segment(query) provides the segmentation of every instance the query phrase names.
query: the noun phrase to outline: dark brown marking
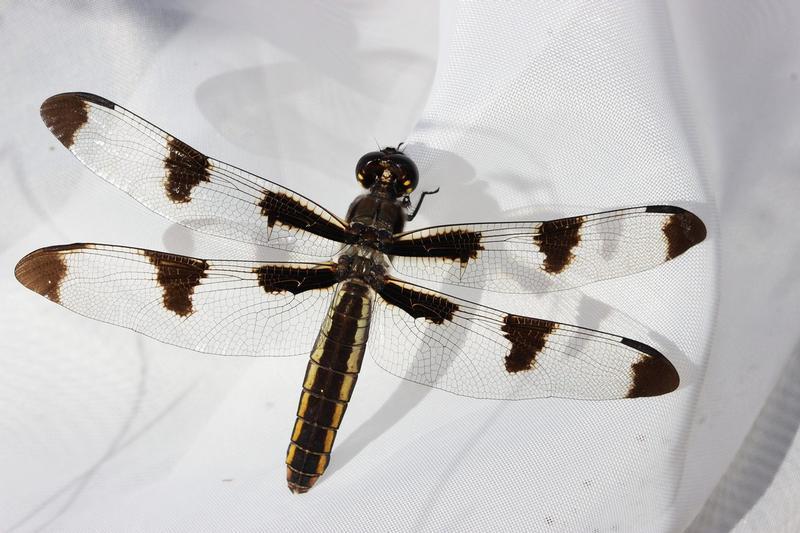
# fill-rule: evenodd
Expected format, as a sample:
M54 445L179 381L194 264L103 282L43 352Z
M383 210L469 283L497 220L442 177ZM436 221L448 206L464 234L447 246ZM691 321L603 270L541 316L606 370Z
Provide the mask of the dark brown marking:
M256 268L252 271L258 276L258 283L266 292L275 294L283 292L289 292L296 295L309 290L329 288L338 282L335 262L323 267L307 268L268 264Z
M73 146L75 133L87 122L89 106L87 102L91 102L95 104L113 109L115 105L106 99L86 93L64 93L47 98L40 107L40 115L45 124L61 143L69 149Z
M115 108L115 104L109 100L103 97L94 94L82 92L77 92L73 93L70 93L85 101L90 102L97 105L108 108L113 110Z
M296 422L292 441L305 450L316 451L329 454L336 434L336 430L331 428L320 426L302 419L298 418Z
M291 492L297 494L302 494L308 492L314 485L320 476L318 475L310 475L301 473L296 471L287 465L287 483Z
M543 268L547 273L557 274L561 272L571 263L574 258L572 251L580 241L580 231L585 217L579 216L542 222L539 231L533 235L534 242L538 247L540 252L546 256L543 262Z
M357 380L368 334L370 303L372 298L371 288L363 282L352 280L344 280L334 303L329 310L324 327L315 343L307 368L297 413L297 417L287 457L289 487L293 492L306 491L327 466L327 457L331 451L338 427Z
M287 461L287 465L297 472L308 474L322 474L327 465L329 454L316 453L305 450L293 443L290 443L289 448L294 447L294 455L290 461Z
M346 243L355 242L354 236L346 232L343 226L327 220L307 207L302 205L299 201L283 193L272 192L267 190L258 205L261 209L262 215L267 218L268 226L272 228L277 223L290 228L300 229L319 236L339 242Z
M371 296L369 287L365 284L351 281L345 281L338 294L338 300L332 310L330 328L320 333L324 338L321 354L316 360L320 365L339 372L357 373L360 369L369 332L369 319L371 311L369 304ZM353 371L348 369L350 360L354 353L358 355L356 362L356 367ZM357 336L359 332L363 333L362 339L358 340Z
M621 343L643 353L641 360L631 366L632 384L627 395L628 398L657 396L674 391L679 385L680 381L678 372L669 360L659 352L650 346L632 339L622 338Z
M701 219L691 212L678 208L674 208L670 211L663 209L659 211L655 211L651 209L654 205L647 208L647 212L656 212L673 213L663 225L663 232L667 241L666 261L672 259L680 255L693 246L703 241L707 235L707 229ZM662 208L671 207L673 206L656 206Z
M350 387L350 379L354 383L357 378L357 374L347 374L334 371L325 367L321 366L311 360L307 366L306 379L304 382L304 386L307 390L330 400L347 401L341 398L345 383ZM312 382L306 385L306 382L313 367L317 368Z
M321 396L305 391L301 394L308 396L306 400L305 408L301 413L302 397L298 408L298 416L307 421L323 426L337 429L347 407L346 403L328 399ZM343 412L338 416L339 420L334 420L340 407Z
M459 261L462 265L466 265L470 259L477 259L479 251L484 249L481 243L482 233L464 230L453 230L409 240L399 240L394 242L388 247L387 254L398 256L427 257L448 259L454 261Z
M192 298L194 291L201 279L205 278L209 263L203 260L148 250L144 254L156 268L157 274L157 280L163 291L163 301L164 307L182 317L189 316L193 311Z
M554 322L510 314L504 318L504 324L501 328L505 336L511 343L511 348L505 359L506 370L511 373L534 369L536 357L545 346L548 336L557 327Z
M164 164L166 172L164 185L168 198L175 203L189 203L193 189L202 182L208 182L210 178L210 164L208 158L200 152L176 138L170 136L167 141L167 147L168 153L164 160Z
M441 324L447 321L452 321L454 313L459 309L458 305L443 297L425 292L418 291L408 287L404 287L388 278L378 292L387 303L400 308L416 319L422 317L435 324Z
M372 194L366 194L356 198L350 205L345 220L354 228L360 227L374 230L376 234L372 240L379 240L378 232L385 231L387 240L393 234L401 232L406 222L406 211L396 199L380 197ZM361 237L369 236L362 233Z
M60 287L63 280L67 273L67 268L65 257L67 251L84 249L87 245L81 244L70 244L43 248L30 253L21 259L15 267L15 278L26 287L42 295L56 303L61 303Z
M356 367L360 368L365 350L365 343L356 344L355 339L359 326L356 320L349 319L345 321L340 318L335 321L325 338L322 351L317 362L322 366L343 373L353 373L348 370L348 364L352 354L357 353Z

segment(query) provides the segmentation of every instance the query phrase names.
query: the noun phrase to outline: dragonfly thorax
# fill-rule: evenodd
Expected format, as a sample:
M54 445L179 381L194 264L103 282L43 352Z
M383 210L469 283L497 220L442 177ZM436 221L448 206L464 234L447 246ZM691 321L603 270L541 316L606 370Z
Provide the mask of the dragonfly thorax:
M392 236L402 231L407 218L405 205L400 200L378 196L371 191L370 193L360 196L353 201L349 208L346 220L348 224L350 233L356 236L356 241L360 244L378 249L384 249L386 244L391 242Z
M388 266L388 262L384 254L370 247L366 246L354 245L345 250L338 260L337 274L340 280L349 279L359 279L376 288L379 288L385 278Z

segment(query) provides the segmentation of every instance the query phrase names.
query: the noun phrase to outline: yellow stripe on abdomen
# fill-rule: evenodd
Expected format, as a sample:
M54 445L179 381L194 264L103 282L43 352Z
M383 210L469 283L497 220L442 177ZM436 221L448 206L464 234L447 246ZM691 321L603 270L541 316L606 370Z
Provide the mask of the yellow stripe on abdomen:
M297 417L287 453L287 480L290 490L300 493L307 492L326 469L335 437L348 403L351 397L363 359L369 332L372 301L374 294L370 287L358 280L348 280L341 283L332 303L313 348L308 363L297 413Z

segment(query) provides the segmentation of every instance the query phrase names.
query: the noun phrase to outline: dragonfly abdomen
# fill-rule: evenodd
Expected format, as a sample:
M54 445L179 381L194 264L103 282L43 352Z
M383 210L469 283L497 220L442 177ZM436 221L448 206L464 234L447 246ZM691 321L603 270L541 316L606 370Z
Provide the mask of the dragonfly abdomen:
M368 338L374 292L364 281L354 279L341 282L314 345L308 363L297 413L297 417L287 453L287 480L290 490L297 493L307 492L326 469L335 437L355 385L365 351Z

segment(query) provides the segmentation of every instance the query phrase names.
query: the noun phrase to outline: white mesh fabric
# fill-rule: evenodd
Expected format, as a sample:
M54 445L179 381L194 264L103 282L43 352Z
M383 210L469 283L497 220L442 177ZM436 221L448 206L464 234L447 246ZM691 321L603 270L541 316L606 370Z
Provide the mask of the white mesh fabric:
M0 84L5 102L0 108L0 172L7 187L0 203L7 214L0 229L0 313L0 530L110 530L368 530L683 531L748 531L793 531L797 523L797 404L789 376L796 376L800 290L797 277L798 125L798 7L788 2L559 2L420 2L285 3L253 4L117 2L62 5L11 3L0 13ZM545 400L510 402L472 400L404 382L366 362L324 478L307 496L292 496L285 486L283 463L305 366L305 359L237 359L194 354L71 314L19 286L11 273L18 258L39 246L78 241L106 242L208 256L252 259L262 251L191 234L153 215L87 171L50 135L37 116L44 98L68 90L92 91L122 104L206 153L291 187L342 216L358 190L352 169L358 157L375 146L405 140L422 173L419 191L441 187L411 226L501 220L535 220L652 203L675 203L696 212L709 226L709 239L674 262L634 276L544 296L484 295L483 302L503 309L607 330L651 343L672 358L684 378L680 390L661 398L604 402Z

